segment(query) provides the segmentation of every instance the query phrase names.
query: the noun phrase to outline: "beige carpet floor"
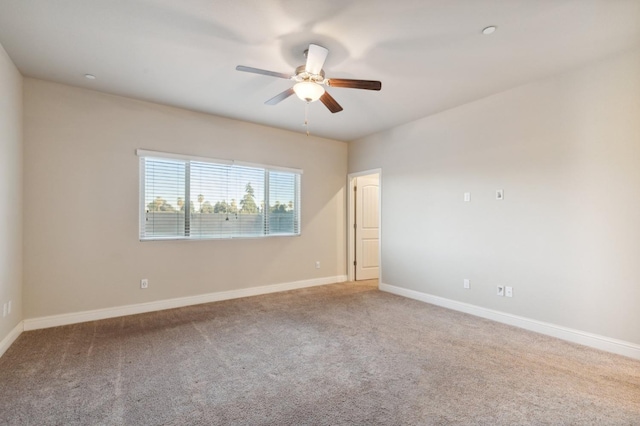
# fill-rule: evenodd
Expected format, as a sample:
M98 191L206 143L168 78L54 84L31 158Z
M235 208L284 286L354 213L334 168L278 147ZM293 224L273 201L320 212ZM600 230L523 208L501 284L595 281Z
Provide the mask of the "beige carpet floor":
M371 283L345 283L41 330L24 332L0 360L0 424L15 425L377 425L640 425L640 362L378 291Z

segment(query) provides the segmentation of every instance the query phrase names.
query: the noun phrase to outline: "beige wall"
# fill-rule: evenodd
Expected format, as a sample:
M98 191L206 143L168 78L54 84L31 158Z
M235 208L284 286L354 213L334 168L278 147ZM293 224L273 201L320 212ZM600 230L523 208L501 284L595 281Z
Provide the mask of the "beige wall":
M32 79L25 79L25 238L25 319L273 284L345 275L345 180L347 164L347 144L270 128ZM138 158L135 154L136 148L283 166L303 169L302 186L302 236L240 240L139 242L138 237ZM149 278L149 289L141 290L138 285L141 278ZM321 269L315 269L315 260L321 261Z
M640 343L640 145L640 52L633 52L574 71L514 89L350 143L349 148L349 173L382 167L382 279L384 283L635 343ZM514 298L496 297L496 284L513 286ZM505 190L505 200L495 200L495 189ZM471 290L463 290L463 278L471 279ZM471 202L463 203L463 192L471 192Z
M9 333L22 319L22 184L23 162L22 123L22 77L6 53L4 47L0 46L0 233L0 342L4 339ZM12 311L7 317L2 317L3 304L12 301Z

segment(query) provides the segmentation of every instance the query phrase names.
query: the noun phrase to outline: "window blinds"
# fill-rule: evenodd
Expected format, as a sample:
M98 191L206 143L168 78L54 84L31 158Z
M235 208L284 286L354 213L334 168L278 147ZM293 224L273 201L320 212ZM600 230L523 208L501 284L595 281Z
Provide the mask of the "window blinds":
M141 212L140 239L145 240L168 239L205 239L218 238L261 237L273 235L300 235L300 185L301 171L293 169L273 168L251 164L235 164L231 162L206 161L200 157L193 159L177 155L173 158L168 154L139 151L141 176Z

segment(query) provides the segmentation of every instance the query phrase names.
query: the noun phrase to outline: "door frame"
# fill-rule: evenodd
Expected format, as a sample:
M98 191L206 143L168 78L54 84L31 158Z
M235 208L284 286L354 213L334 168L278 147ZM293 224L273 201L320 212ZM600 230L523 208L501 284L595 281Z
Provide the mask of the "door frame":
M350 173L347 177L347 270L347 277L348 281L354 281L355 275L355 269L354 265L355 257L355 232L354 228L355 218L355 205L356 201L354 195L354 189L356 178L362 176L378 174L378 215L379 221L378 226L379 232L378 269L378 274L379 286L382 281L382 226L382 168L377 168L358 172Z

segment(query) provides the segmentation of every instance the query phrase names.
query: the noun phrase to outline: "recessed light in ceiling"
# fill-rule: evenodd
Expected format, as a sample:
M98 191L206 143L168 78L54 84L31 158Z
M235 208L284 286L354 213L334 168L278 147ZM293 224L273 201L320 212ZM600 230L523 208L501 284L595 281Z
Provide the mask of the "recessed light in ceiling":
M482 32L484 35L488 35L493 33L496 31L497 27L495 26L488 26L482 30Z
M84 77L90 80L95 80L96 78L96 76L91 74L85 74Z

